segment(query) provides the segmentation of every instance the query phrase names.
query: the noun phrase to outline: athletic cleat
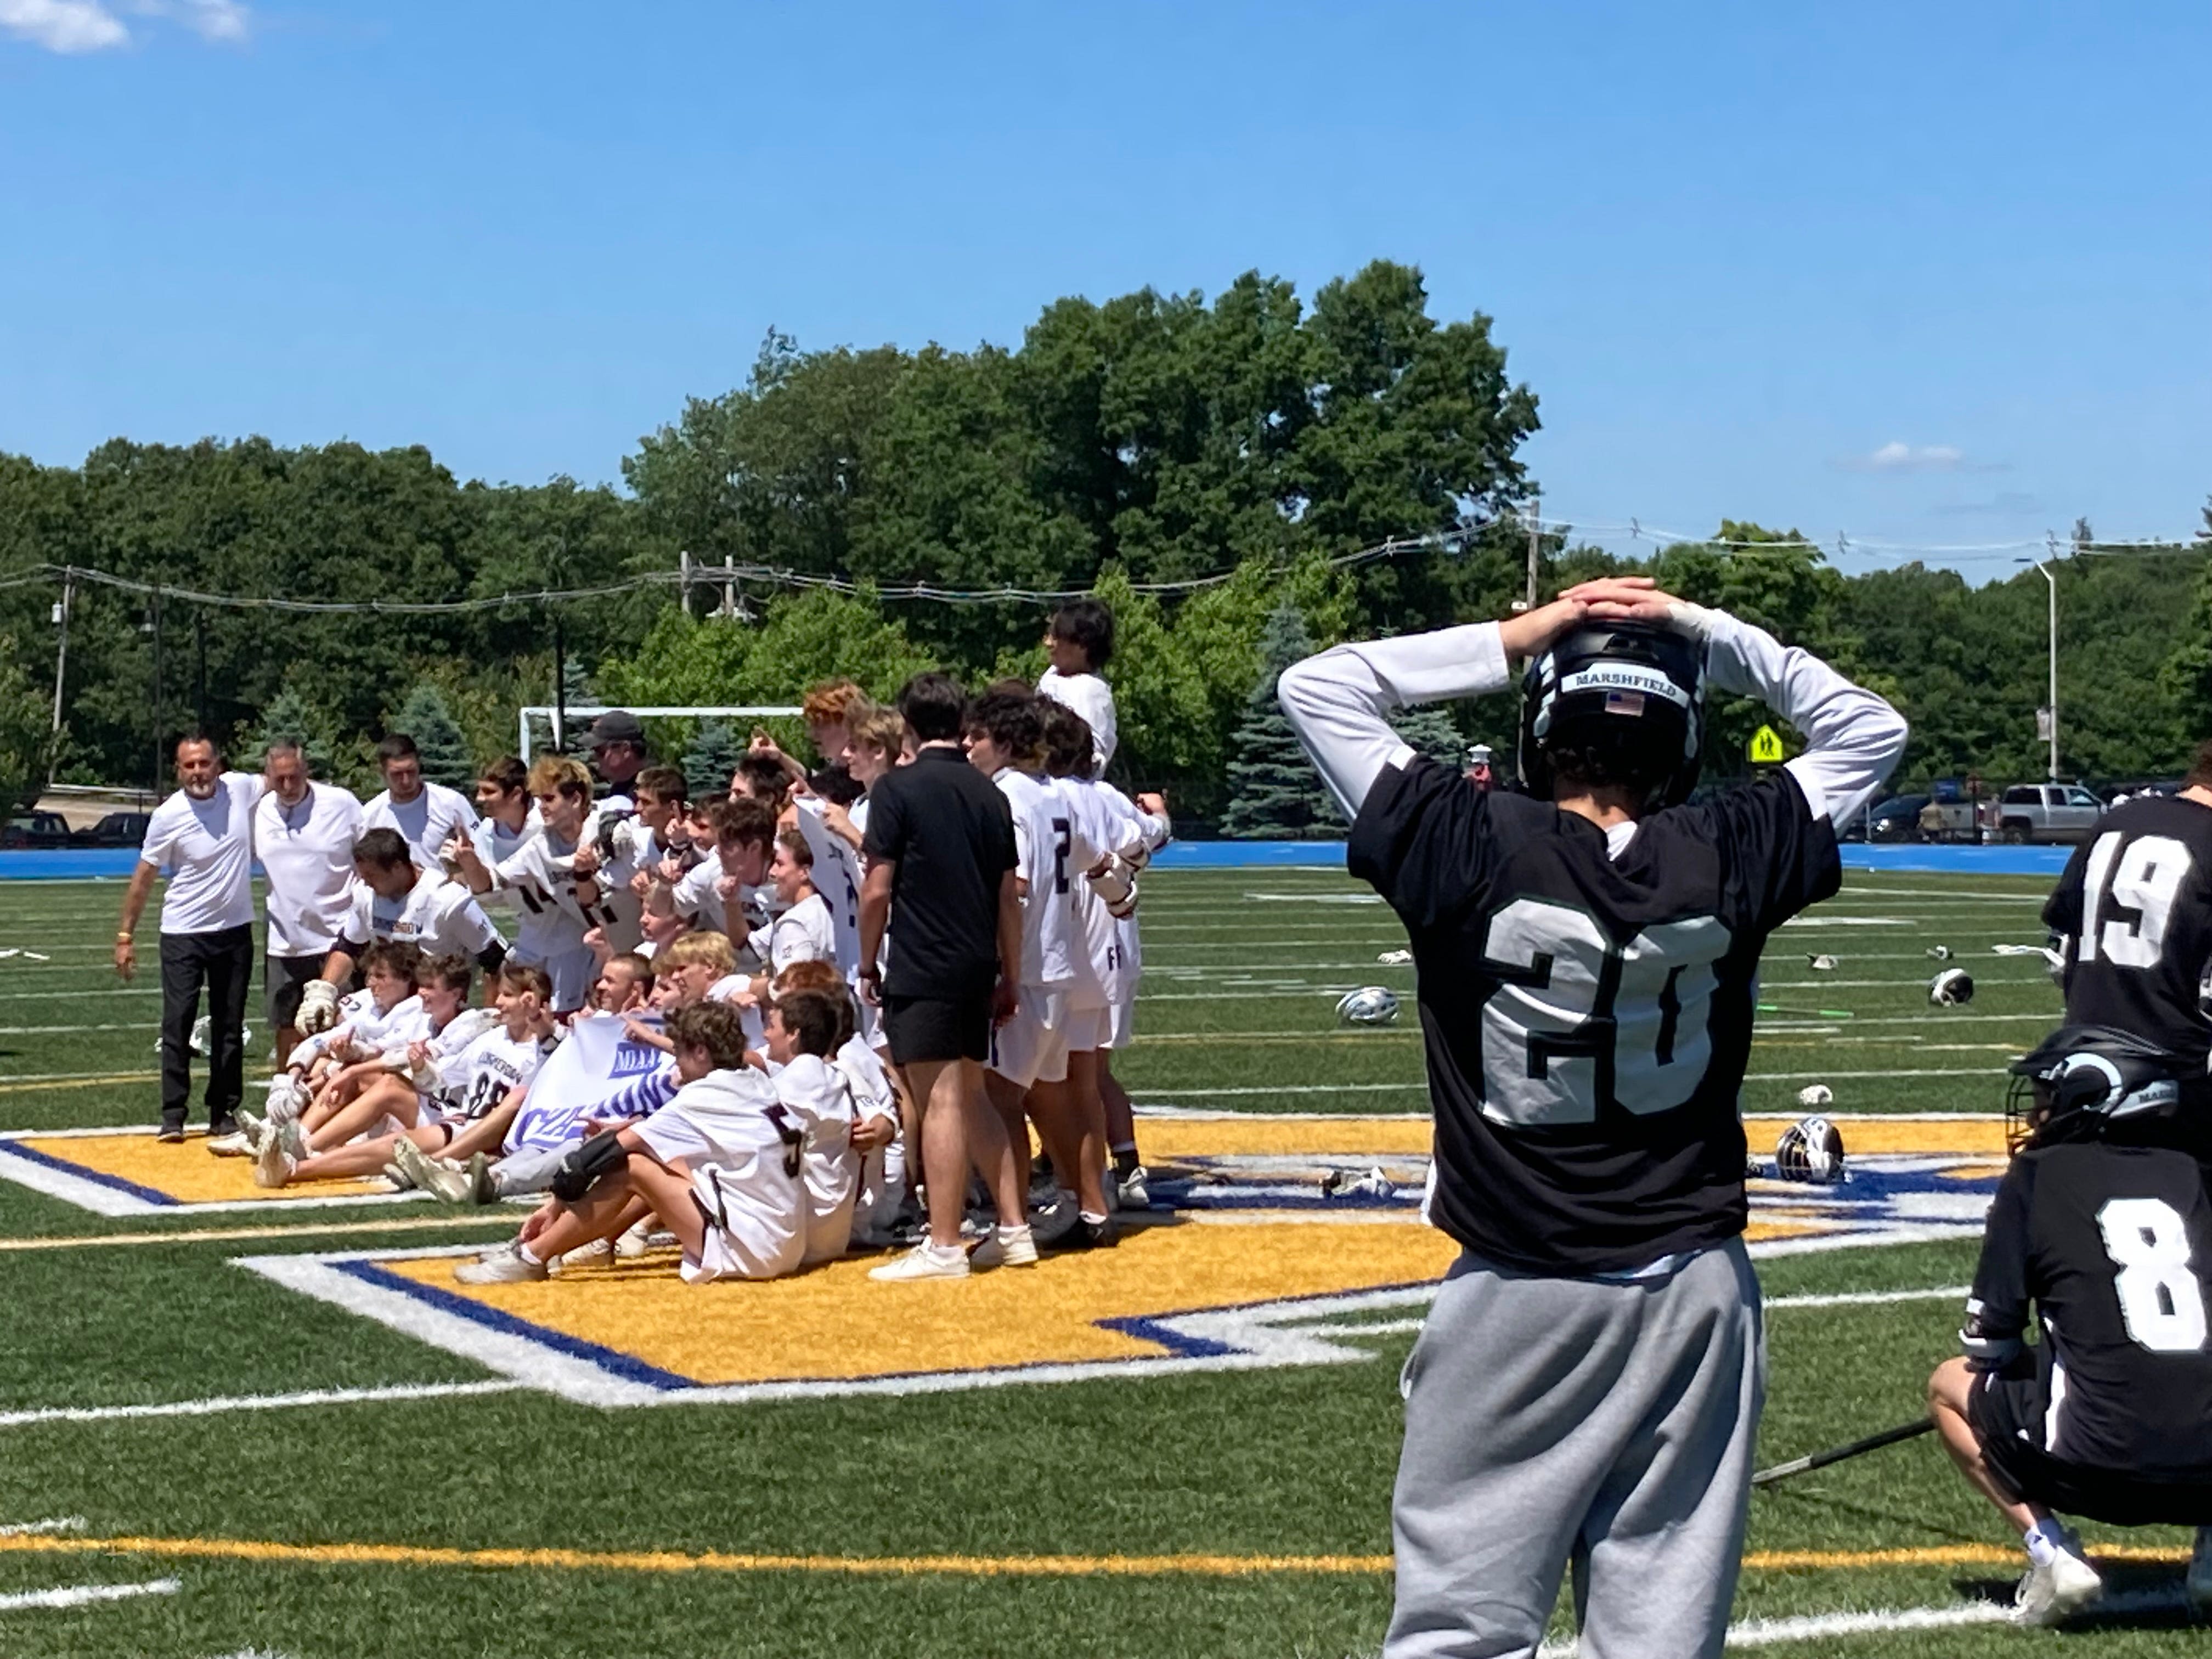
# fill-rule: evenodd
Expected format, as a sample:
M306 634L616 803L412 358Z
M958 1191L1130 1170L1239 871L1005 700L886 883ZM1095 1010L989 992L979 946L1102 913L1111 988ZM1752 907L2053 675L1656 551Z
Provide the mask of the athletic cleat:
M498 1195L491 1174L489 1162L486 1155L481 1152L471 1154L466 1168L466 1176L469 1182L467 1201L477 1205L488 1205L496 1201Z
M228 1134L210 1136L206 1142L206 1150L212 1155L228 1158L254 1157L258 1152L258 1143L241 1130L234 1130Z
M969 1255L957 1246L941 1248L927 1240L903 1255L869 1270L870 1279L890 1283L937 1279L964 1279L970 1275Z
M556 1273L563 1273L574 1268L605 1261L611 1257L613 1250L612 1240L603 1237L590 1242L556 1257L550 1259L547 1264L549 1270Z
M517 1246L498 1255L456 1267L453 1276L458 1282L472 1285L542 1281L550 1275L547 1264L529 1259Z
M2199 1618L2212 1617L2212 1527L2199 1526L2197 1532L2194 1549L2185 1579L2185 1590L2191 1608Z
M972 1268L985 1269L1005 1266L1034 1266L1038 1259L1038 1248L1030 1227L1025 1225L1018 1228L997 1227L968 1256Z
M307 1133L298 1118L295 1117L287 1120L276 1127L273 1139L294 1161L301 1161L311 1155L312 1150L308 1144Z
M448 1204L461 1204L470 1202L470 1185L467 1173L457 1165L427 1156L410 1141L403 1139L395 1146L395 1160L420 1189Z
M238 1130L247 1138L256 1151L267 1131L266 1121L249 1111L242 1110L237 1115Z
M1051 1248L1056 1253L1074 1253L1113 1248L1118 1240L1110 1218L1079 1217L1075 1225L1054 1242Z
M2078 1536L2069 1528L2062 1531L2062 1546L2045 1563L2032 1564L2015 1592L2014 1621L2031 1626L2047 1627L2057 1625L2098 1598L2104 1586L2097 1572L2081 1555Z
M649 1218L635 1224L619 1236L613 1243L613 1254L619 1260L634 1260L642 1257L648 1251L651 1224Z
M1120 1207L1125 1210L1144 1211L1151 1208L1152 1201L1148 1188L1148 1170L1140 1164L1116 1179Z
M256 1186L270 1188L280 1188L286 1185L297 1166L297 1160L284 1146L283 1135L267 1136L254 1157L253 1177Z

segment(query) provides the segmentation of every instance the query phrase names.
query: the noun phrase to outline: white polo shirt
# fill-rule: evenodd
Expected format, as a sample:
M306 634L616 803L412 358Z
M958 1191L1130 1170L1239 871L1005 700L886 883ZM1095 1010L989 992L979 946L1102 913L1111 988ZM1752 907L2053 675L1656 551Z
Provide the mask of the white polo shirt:
M363 828L363 808L349 792L336 785L310 781L307 795L296 805L288 808L273 791L264 793L252 815L254 849L266 876L267 955L281 957L323 956L339 937L351 908L354 875L353 848Z
M389 789L380 793L368 802L364 810L364 828L395 828L413 849L416 864L424 869L441 869L441 848L456 835L471 836L479 818L473 803L456 790L426 780L415 799L403 805L393 802Z
M180 788L154 810L141 853L142 863L171 872L162 905L160 931L165 934L200 934L252 925L252 814L264 783L258 775L226 771L209 800L195 800Z

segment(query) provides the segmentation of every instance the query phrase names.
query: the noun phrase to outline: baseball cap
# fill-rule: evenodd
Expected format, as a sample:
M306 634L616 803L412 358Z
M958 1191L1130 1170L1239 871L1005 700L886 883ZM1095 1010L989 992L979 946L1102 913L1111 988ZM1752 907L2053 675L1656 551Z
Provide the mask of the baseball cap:
M601 714L591 727L588 744L593 749L617 743L624 743L641 745L645 740L645 732L640 721L628 711L615 710Z

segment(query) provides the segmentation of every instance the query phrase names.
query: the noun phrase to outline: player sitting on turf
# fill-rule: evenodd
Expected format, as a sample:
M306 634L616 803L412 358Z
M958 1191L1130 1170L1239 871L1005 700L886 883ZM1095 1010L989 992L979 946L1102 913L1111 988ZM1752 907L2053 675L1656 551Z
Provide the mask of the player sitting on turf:
M462 954L471 957L489 974L505 959L506 944L466 888L447 878L440 867L418 868L409 845L396 829L379 828L367 830L355 846L354 862L358 882L352 909L319 978L303 988L298 1019L299 1030L309 1036L329 1029L337 1019L338 988L349 981L368 945L377 939L408 942L429 955Z
M354 1068L374 1061L386 1048L428 1034L428 1017L415 985L422 953L410 943L384 940L363 948L361 961L364 988L346 996L338 1003L339 1022L296 1044L283 1071L270 1080L269 1114L273 1121L301 1119L309 1129L318 1127L355 1095L364 1079Z
M851 1243L861 1162L854 1147L857 1103L836 1056L853 1030L849 1001L841 984L826 989L780 989L766 1014L765 1045L768 1069L784 1112L805 1127L801 1170L808 1205L805 1261L809 1265L843 1256Z
M743 1066L744 1034L734 1008L702 1002L678 1011L667 1022L682 1084L672 1103L641 1122L596 1137L574 1157L556 1199L533 1214L514 1246L455 1269L462 1283L520 1282L544 1279L548 1261L623 1231L635 1221L634 1202L642 1200L683 1248L682 1277L695 1284L726 1277L767 1279L789 1273L803 1263L807 1243L807 1205L802 1173L805 1135L762 1073Z
M425 1151L445 1147L473 1121L491 1113L524 1090L538 1067L552 1029L545 1006L551 986L542 968L509 962L498 974L495 994L497 1024L485 1029L464 1016L451 1027L456 1041L412 1043L404 1052L406 1073L381 1079L302 1148L290 1125L273 1127L255 1158L255 1183L270 1188L317 1180L354 1178L383 1170L394 1163L401 1143ZM385 1122L397 1123L397 1130L353 1138Z
M2208 1351L2207 1301L2212 1294L2212 1212L2200 1163L2208 1136L2181 1108L2183 1062L2152 1044L2108 1026L2063 1026L2010 1068L2015 1075L2008 1116L2027 1131L1993 1202L1961 1338L1967 1356L1944 1362L1929 1380L1930 1408L1947 1448L1966 1477L2021 1532L2031 1563L2016 1596L2015 1617L2030 1625L2055 1625L2100 1594L2100 1579L2054 1510L2118 1524L2197 1523L2212 1514L2212 1351ZM2200 1525L2185 1590L2198 1613L2212 1612L2212 1530ZM2039 1340L2023 1346L2033 1303Z
M880 1057L855 1028L857 1003L829 962L794 963L775 981L779 999L801 991L830 995L841 1014L840 1037L830 1058L850 1092L854 1115L848 1142L858 1160L858 1184L850 1242L872 1248L890 1244L892 1223L908 1194L900 1099L892 1079Z

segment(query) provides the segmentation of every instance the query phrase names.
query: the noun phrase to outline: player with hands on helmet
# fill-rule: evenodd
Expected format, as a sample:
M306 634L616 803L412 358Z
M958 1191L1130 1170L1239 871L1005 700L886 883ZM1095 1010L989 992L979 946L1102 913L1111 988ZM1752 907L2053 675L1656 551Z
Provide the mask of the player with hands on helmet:
M1904 748L1905 723L1884 701L1756 627L1664 592L1644 577L1580 583L1548 605L1492 623L1334 647L1284 672L1278 696L1352 826L1347 863L1390 903L1409 932L1436 1125L1429 1218L1462 1246L1405 1370L1406 1440L1393 1505L1397 1596L1384 1658L1536 1650L1571 1559L1578 1582L1583 1651L1680 1658L1721 1653L1742 1540L1764 1370L1759 1291L1744 1249L1746 1144L1736 1100L1748 1060L1759 957L1771 930L1840 885L1835 829L1869 800ZM1388 720L1399 707L1507 690L1510 658L1525 658L1519 756L1527 794L1481 791L1402 741ZM1807 737L1806 750L1770 775L1692 805L1709 690L1756 696Z
M2183 1110L2182 1057L2114 1027L2067 1025L2014 1065L2008 1112L2015 1154L1992 1205L1960 1338L1965 1355L1939 1365L1928 1383L1930 1410L1947 1449L1965 1475L2019 1530L2030 1559L2014 1610L2023 1624L2054 1625L2097 1598L2102 1584L2056 1510L2118 1524L2198 1523L2212 1513L2212 1344L2208 1344L2207 1300L2212 1291L2212 1215L2200 1164L2207 1128ZM2185 1588L2199 1613L2212 1612L2212 1532L2201 1526ZM2024 1345L2032 1304L2040 1337Z

